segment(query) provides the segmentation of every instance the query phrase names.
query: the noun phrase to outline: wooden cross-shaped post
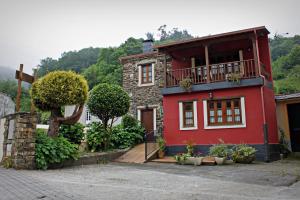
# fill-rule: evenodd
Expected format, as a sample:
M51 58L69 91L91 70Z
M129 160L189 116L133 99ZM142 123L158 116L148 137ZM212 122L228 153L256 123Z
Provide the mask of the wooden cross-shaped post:
M32 84L36 79L37 75L37 71L35 69L34 74L34 76L24 73L23 72L23 64L20 64L20 66L19 70L16 70L16 73L15 78L18 79L18 87L16 101L16 112L19 112L20 110L21 93L22 91L22 81ZM32 102L31 103L31 112L34 112L34 106Z

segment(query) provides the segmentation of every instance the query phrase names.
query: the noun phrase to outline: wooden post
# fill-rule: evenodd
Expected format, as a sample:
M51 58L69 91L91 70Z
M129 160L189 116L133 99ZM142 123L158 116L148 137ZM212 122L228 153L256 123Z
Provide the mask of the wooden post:
M164 88L168 87L167 86L167 66L166 55L164 55Z
M253 57L254 56L255 71L255 75L258 76L259 72L258 69L259 71L258 64L258 58L256 40L258 39L254 36L250 39L252 39Z
M21 86L23 75L23 64L20 64L19 73L20 71L18 82L18 87L16 101L16 112L19 112L20 110L20 103L22 88L22 84Z
M207 75L207 82L210 83L210 74L209 61L208 46L209 45L205 45L205 59L206 63Z

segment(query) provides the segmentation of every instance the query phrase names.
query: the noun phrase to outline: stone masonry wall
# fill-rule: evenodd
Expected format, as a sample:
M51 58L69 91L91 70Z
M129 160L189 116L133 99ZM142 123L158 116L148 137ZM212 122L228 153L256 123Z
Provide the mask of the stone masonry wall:
M129 113L137 118L137 109L146 106L150 108L155 107L157 111L156 114L156 118L157 130L159 134L162 133L163 123L163 113L162 100L161 89L164 83L164 76L163 57L156 54L147 57L141 58L133 58L127 61L123 65L123 87L130 97L131 98L130 103L130 109ZM154 75L155 80L154 85L148 86L138 86L139 75L138 70L138 66L142 64L146 64L147 63L154 63L154 71L155 77Z
M7 115L1 119L1 124L4 124L4 127L0 127L4 130L3 158L10 157L12 161L12 167L18 169L35 169L35 151L36 129L37 117L35 114L25 113L14 113L16 114Z

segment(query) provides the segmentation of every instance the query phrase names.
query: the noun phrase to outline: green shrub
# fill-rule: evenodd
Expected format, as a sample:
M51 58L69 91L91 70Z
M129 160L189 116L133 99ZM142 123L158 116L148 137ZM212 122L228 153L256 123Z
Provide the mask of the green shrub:
M89 149L93 152L96 151L104 150L106 139L107 141L108 134L106 128L105 130L103 126L101 123L97 122L93 122L89 125L89 129L87 132L87 141Z
M47 169L50 163L51 164L57 163L61 163L65 160L70 159L77 159L78 157L78 146L69 142L69 141L61 136L54 138L49 137L46 135L44 130L37 129L37 133L36 144L35 155L36 165L38 169Z
M73 125L61 125L59 131L59 132L63 137L67 139L71 142L75 144L81 144L81 140L83 139L84 135L84 127L81 123L77 123Z
M234 161L240 163L251 163L255 158L255 154L257 150L254 148L244 144L238 144L240 145L236 145L233 149L234 149L233 152L232 156Z
M113 148L122 149L134 146L134 145L143 141L143 135L140 133L143 133L143 128L139 126L135 127L128 128L124 128L122 125L118 125L114 127L113 126L111 142L111 147Z
M139 124L138 120L137 120L132 116L128 114L124 115L122 118L122 123L121 121L122 126L126 129L127 128L135 127L138 126L138 122Z
M164 152L166 147L166 143L163 137L161 137L161 136L157 138L156 141L159 147L159 150L163 152Z
M223 144L216 144L212 146L211 146L209 150L209 155L212 156L218 157L222 157L229 158L227 157L231 156L232 150L227 146L229 145Z

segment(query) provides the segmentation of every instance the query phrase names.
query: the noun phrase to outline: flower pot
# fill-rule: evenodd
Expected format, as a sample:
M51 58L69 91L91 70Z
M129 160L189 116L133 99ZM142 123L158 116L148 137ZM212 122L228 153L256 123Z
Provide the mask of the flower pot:
M203 157L195 157L194 160L194 165L197 166L201 165L202 163Z
M255 158L254 154L253 156L238 156L235 158L235 162L237 163L248 164L252 163L255 159Z
M195 157L187 157L185 161L184 160L184 164L190 165L194 165L195 160L194 162L195 158Z
M217 165L223 165L225 163L226 159L225 157L215 157L215 162L216 160Z
M165 152L160 150L158 152L158 157L160 158L164 158L165 154Z

